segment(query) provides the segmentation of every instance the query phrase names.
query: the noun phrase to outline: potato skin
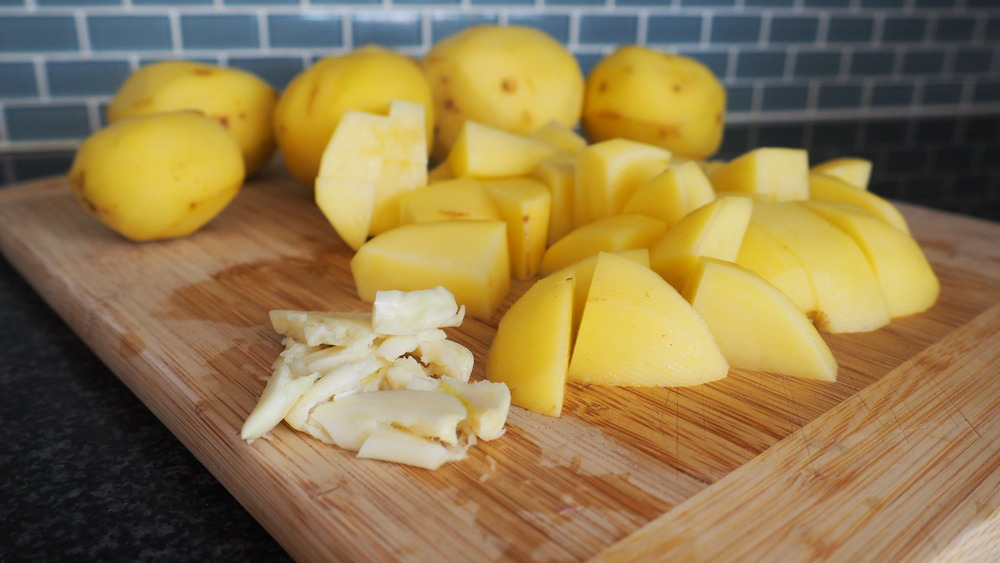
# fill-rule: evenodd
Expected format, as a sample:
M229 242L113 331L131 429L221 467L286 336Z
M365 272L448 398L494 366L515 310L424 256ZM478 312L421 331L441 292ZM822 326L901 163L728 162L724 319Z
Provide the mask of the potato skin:
M87 212L124 237L137 242L180 237L193 233L220 213L240 191L245 177L243 157L236 141L219 123L197 111L183 110L122 119L91 135L79 147L69 173L70 186Z
M110 124L132 116L188 109L199 110L217 121L235 137L243 155L247 176L254 174L270 160L276 149L271 123L278 95L275 89L256 75L243 70L188 61L173 60L153 63L143 67L129 76L119 89L109 105L107 115Z
M421 63L433 90L436 115L435 145L431 157L436 161L442 160L456 139L463 123L467 119L522 135L529 135L553 120L573 128L578 123L583 103L584 77L576 59L563 45L542 31L531 27L481 25L471 27L440 40L430 49Z
M430 87L417 62L410 58L379 46L369 45L343 55L324 58L295 77L281 95L274 113L273 125L278 145L286 167L293 177L303 184L312 186L318 173L322 154L343 114L350 109L387 116L391 101L400 100L421 103L426 107L425 118L429 147L432 139L433 107Z
M679 157L689 159L704 159L715 153L722 142L726 104L726 91L710 70L700 62L685 56L662 53L644 46L630 45L618 49L598 62L588 76L582 120L582 127L591 143L621 137L660 146L669 150Z

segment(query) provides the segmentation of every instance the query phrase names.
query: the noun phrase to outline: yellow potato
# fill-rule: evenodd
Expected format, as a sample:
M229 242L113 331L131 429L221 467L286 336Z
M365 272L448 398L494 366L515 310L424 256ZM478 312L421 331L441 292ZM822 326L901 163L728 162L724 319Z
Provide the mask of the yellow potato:
M553 120L569 127L574 126L579 120L583 102L584 78L576 59L563 45L542 31L531 27L479 25L471 27L438 41L423 58L423 68L433 90L436 115L435 144L431 159L439 160L445 157L467 119L522 135L530 135Z
M187 61L164 61L145 66L128 77L111 101L107 113L109 122L113 123L132 116L188 109L199 110L217 121L234 136L243 155L247 176L251 175L267 163L274 154L275 146L271 122L278 95L274 88L256 75L243 70Z
M433 107L430 87L416 62L403 55L378 46L366 46L344 55L324 58L294 78L279 98L274 114L273 124L278 146L286 166L291 175L304 184L312 185L317 175L322 155L344 113L353 110L387 116L393 99L423 104L426 110L425 115L426 133L429 147L432 137Z
M126 238L136 241L144 241L185 236L197 230L220 213L239 192L244 180L244 163L238 144L221 125L199 112L184 110L133 117L121 120L91 135L80 146L69 173L71 186L87 212Z
M660 146L669 150L677 156L692 159L703 159L715 153L721 144L726 106L726 91L710 69L692 58L662 53L646 47L633 45L620 48L598 62L587 78L585 102L582 117L583 129L592 143L620 137Z

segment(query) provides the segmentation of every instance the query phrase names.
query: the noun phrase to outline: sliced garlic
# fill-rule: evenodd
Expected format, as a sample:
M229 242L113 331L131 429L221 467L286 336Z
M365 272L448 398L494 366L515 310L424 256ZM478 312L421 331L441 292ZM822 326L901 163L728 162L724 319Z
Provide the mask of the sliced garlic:
M411 291L399 291L393 290L376 292L371 319L372 326L376 333L386 335L410 335L437 328L459 326L464 318L465 307L458 306L452 293L442 286L430 289Z
M241 431L241 438L248 441L258 438L269 431L283 419L287 416L296 403L312 386L320 374L314 374L303 377L295 377L287 365L280 365L268 381L259 401L245 421Z
M407 464L428 469L436 469L447 462L464 459L472 442L460 443L449 447L440 442L416 436L409 432L391 427L379 427L372 432L358 450L357 457Z
M460 399L467 410L468 415L463 424L479 438L489 441L500 437L505 431L505 425L511 402L511 397L509 389L505 384L492 382L486 380L473 383L469 383L447 376L442 376L440 384L443 392L454 395Z

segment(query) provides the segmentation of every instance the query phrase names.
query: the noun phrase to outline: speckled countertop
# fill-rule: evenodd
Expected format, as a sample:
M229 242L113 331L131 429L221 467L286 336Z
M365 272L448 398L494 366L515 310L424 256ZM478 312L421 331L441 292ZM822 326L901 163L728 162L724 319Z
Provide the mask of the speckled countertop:
M0 562L21 561L227 561L289 561L284 551L220 484L83 343L6 260L0 257L0 415L3 426L3 442L0 453Z

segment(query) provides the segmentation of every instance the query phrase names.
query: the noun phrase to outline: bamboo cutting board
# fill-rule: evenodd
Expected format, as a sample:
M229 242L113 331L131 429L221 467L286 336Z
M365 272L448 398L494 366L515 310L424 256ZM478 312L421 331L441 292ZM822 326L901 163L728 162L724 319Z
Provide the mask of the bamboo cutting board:
M907 206L903 209L942 282L942 297L933 309L868 334L826 335L841 366L838 383L830 384L735 370L723 381L688 389L628 389L570 386L563 417L554 420L513 407L505 437L472 448L469 459L432 471L366 460L279 426L270 438L248 445L239 439L239 427L256 402L280 343L267 322L270 309L369 310L355 295L348 262L351 255L311 202L311 192L275 170L250 183L224 213L194 237L139 245L127 242L83 214L62 177L0 190L0 250L107 364L295 558L302 560L644 560L654 557L684 560L984 560L1000 558L1000 304L1000 225ZM478 377L499 316L488 323L469 319L450 336L474 350ZM516 283L507 305L527 287Z

